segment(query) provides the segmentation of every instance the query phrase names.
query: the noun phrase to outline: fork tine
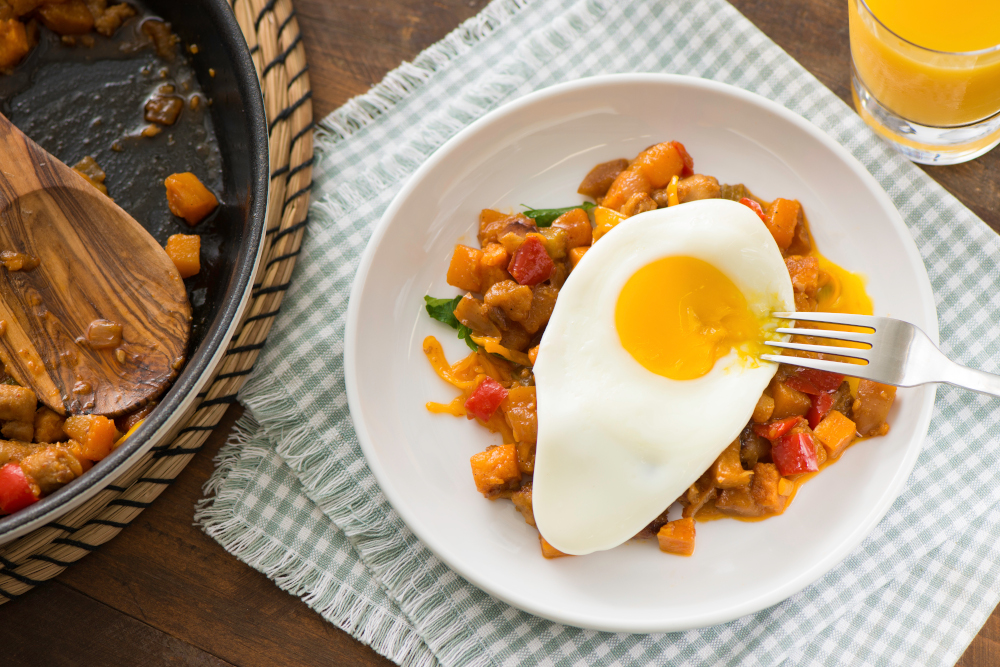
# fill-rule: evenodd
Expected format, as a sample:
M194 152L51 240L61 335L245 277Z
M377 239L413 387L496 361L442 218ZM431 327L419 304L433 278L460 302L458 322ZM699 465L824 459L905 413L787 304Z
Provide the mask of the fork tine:
M870 361L870 357L871 349L863 349L846 347L819 345L778 341L765 341L765 345L787 349L836 355L841 357L856 358Z
M871 345L875 335L874 333L863 333L821 329L788 328L781 327L776 329L776 333L783 334L799 335L820 338L849 341L864 343Z
M856 326L876 329L880 319L872 316L867 316L837 313L817 312L776 312L771 315L776 318L805 321Z
M871 365L864 366L850 363L780 355L764 354L760 358L769 361L836 373L852 377L875 380L870 374Z

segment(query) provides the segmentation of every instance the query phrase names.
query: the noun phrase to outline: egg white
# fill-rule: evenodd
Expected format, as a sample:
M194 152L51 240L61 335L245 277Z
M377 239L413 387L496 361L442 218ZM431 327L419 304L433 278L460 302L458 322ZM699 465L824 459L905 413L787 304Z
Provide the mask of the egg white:
M782 256L767 227L750 208L732 201L712 199L647 212L621 222L587 252L560 291L557 304L543 336L534 368L537 397L538 434L532 496L534 517L540 532L553 547L575 556L615 547L634 536L697 480L748 422L760 395L778 369L776 363L743 359L734 351L719 360L708 374L695 380L677 381L649 372L622 347L615 324L615 308L623 285L640 268L663 257L683 255L704 260L724 273L741 290L755 313L794 309L793 289Z

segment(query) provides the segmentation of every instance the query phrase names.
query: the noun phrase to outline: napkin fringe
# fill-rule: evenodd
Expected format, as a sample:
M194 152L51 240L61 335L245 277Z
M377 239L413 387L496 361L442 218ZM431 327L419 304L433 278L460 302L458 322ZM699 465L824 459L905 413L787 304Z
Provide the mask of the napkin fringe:
M531 3L531 0L494 0L476 15L467 20L441 40L421 52L413 61L405 63L389 73L366 93L355 97L320 121L315 138L321 143L333 144L347 138L389 110L419 88L440 69L469 50Z
M302 482L306 494L347 536L363 561L404 613L442 664L487 665L489 653L447 593L450 580L457 584L460 578L451 571L440 572L441 564L409 531L398 517L389 520L388 502L380 492L374 499L359 485L347 462L358 454L345 450L357 448L355 439L338 438L335 444L328 443L307 424L299 424L296 404L272 375L253 374L245 385L240 397L258 420L279 455ZM239 554L220 538L216 537L228 551Z
M219 452L215 460L217 471L204 486L205 493L210 496L197 503L194 521L209 535L240 560L264 574L283 590L300 598L323 617L389 659L407 667L434 667L438 662L416 634L388 610L367 600L311 562L298 556L244 520L237 507L245 493L256 481L256 465L238 466L273 454L267 444L256 440L261 427L251 415L245 415L237 423L227 443Z

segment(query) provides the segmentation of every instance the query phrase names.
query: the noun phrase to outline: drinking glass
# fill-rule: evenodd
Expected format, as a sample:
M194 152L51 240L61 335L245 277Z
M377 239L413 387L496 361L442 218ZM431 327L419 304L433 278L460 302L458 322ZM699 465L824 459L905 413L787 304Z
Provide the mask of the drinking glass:
M852 59L852 92L856 109L864 120L899 151L914 162L938 165L956 164L976 158L1000 143L1000 44L974 51L952 52L933 50L904 39L892 31L870 10L866 0L848 0L850 39ZM927 12L926 21L935 21L934 13ZM963 11L953 7L941 11Z

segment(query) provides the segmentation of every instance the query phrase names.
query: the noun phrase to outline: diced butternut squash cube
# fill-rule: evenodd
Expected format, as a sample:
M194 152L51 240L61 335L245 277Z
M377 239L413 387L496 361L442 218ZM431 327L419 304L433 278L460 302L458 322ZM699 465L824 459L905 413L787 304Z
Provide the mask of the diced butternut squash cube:
M570 210L557 218L552 224L553 228L563 229L566 234L566 248L571 249L582 246L589 246L592 242L592 226L588 214L581 208Z
M511 428L515 441L522 442L535 443L537 439L536 391L534 386L515 386L510 388L506 397L501 404L501 409L508 424Z
M483 255L480 261L483 267L497 267L504 268L509 264L510 256L506 249L502 244L496 242L492 242L483 247ZM483 288L488 290L488 286Z
M828 453L830 458L836 458L852 443L856 436L856 424L837 410L833 410L814 428L814 433Z
M186 278L196 275L200 270L200 236L175 234L169 237L165 249L167 254L173 262L182 278Z
M791 416L801 416L807 414L811 406L811 401L808 395L790 387L780 381L772 382L772 396L774 403L774 408L771 419L782 419Z
M689 517L668 522L659 529L657 536L660 550L667 553L685 556L691 556L694 551L696 533L694 519Z
M30 51L30 47L25 27L23 23L11 18L6 20L0 20L0 69L9 69L18 64Z
M579 246L569 250L568 254L570 262L571 268L575 268L589 248L589 246Z
M175 215L184 219L189 225L194 226L214 211L218 205L218 201L216 197L192 172L170 174L164 181L169 209Z
M593 208L596 224L593 230L593 242L595 242L626 218L620 212L601 206Z
M550 544L539 534L539 540L543 557L550 559L562 557L571 556L571 554L567 554L558 550Z
M795 484L789 480L782 477L778 482L778 492L780 496L787 497L791 495L795 489Z
M66 419L63 428L66 434L80 445L82 455L92 461L99 461L106 457L112 450L116 435L116 429L113 421L105 417L96 415L72 415Z
M504 491L516 490L520 483L521 474L518 464L517 453L515 445L511 443L492 446L485 450L472 456L470 460L475 483L478 491L488 498L494 498Z
M766 212L766 225L774 238L779 248L783 251L787 249L791 243L801 214L801 206L798 201L779 198L773 201Z
M758 423L764 423L771 419L775 406L774 399L770 396L766 394L762 394L755 407L752 417L753 422Z
M528 350L528 356L532 366L536 363L539 348L538 344Z
M483 257L483 251L463 245L456 245L446 276L448 284L470 292L481 292L481 261Z

